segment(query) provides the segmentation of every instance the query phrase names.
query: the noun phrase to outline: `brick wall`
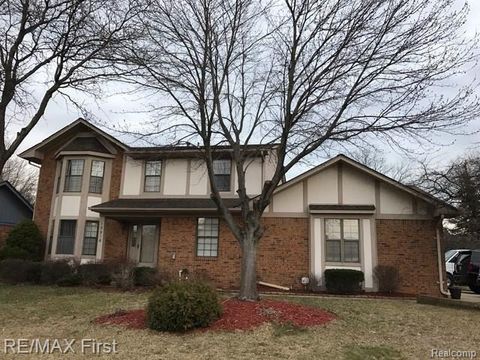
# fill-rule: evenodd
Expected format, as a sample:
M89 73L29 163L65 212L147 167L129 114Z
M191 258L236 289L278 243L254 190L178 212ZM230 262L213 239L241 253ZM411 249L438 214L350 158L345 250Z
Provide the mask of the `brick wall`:
M439 282L436 241L436 222L432 220L376 220L377 240L377 253L379 265L392 265L398 267L400 274L400 287L398 291L402 293L440 295L438 282Z
M55 152L56 151L52 150L45 153L40 170L38 184L38 189L36 198L33 218L44 238L47 237L49 222L51 207L52 196L54 188L56 167Z
M186 268L191 272L201 273L208 276L219 286L225 288L235 288L239 287L241 251L238 244L225 223L220 223L220 238L217 258L205 258L197 257L195 253L196 225L196 217L171 217L169 218L162 218L158 259L159 267L177 276L179 270ZM286 286L300 287L299 277L309 274L308 237L308 219L284 218L264 218L266 232L259 245L257 257L257 271L259 280ZM171 256L175 253L175 259Z
M0 250L4 246L9 233L14 226L15 225L0 225Z

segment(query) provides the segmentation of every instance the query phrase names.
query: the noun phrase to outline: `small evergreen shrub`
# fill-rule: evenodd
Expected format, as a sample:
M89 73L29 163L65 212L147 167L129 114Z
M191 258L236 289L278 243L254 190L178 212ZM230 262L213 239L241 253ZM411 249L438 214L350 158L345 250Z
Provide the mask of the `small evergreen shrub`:
M398 289L400 282L399 269L393 266L383 265L379 265L374 268L374 276L378 283L378 288L380 292L394 293Z
M38 262L33 262L28 260L16 259L7 259L0 262L0 280L12 284L23 283L27 282L29 283L38 284L40 281L41 272L42 268L42 264Z
M69 264L67 261L58 260L60 261L48 261L43 263L40 281L40 283L48 285L52 285L57 283L61 279L65 277L74 273L74 266Z
M158 284L158 280L159 280L157 271L155 268L147 267L136 267L134 270L134 285L137 286L154 286Z
M324 271L325 279L325 284L328 291L333 293L344 294L353 293L357 292L361 290L361 284L364 280L364 273L360 271L348 269L328 269Z
M159 331L185 331L190 329L208 326L214 321L220 317L222 308L219 303L216 291L211 287L202 282L196 281L180 281L170 283L154 291L149 300L147 308L147 320L149 328Z
M0 251L0 259L14 258L35 261L40 261L43 259L44 241L42 236L38 228L34 222L30 220L25 220L16 225L10 232L6 240L5 246Z
M59 286L66 287L70 287L79 286L82 282L82 277L77 273L72 273L64 276L57 281L57 285Z
M78 274L80 275L82 283L87 286L102 285L108 285L112 282L111 269L107 264L101 263L86 263L88 264L83 264L78 267Z

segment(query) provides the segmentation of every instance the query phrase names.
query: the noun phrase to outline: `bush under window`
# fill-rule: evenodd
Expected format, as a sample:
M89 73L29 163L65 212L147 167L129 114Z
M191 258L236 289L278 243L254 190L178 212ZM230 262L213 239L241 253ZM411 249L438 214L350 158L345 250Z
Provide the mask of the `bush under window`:
M151 329L159 331L185 331L190 329L208 326L221 316L221 307L219 303L216 291L211 287L203 282L195 281L181 281L168 284L156 290L151 296L148 303L147 312L147 319L148 325Z
M40 278L42 269L42 263L19 259L7 259L0 262L0 280L10 284L25 283L25 282L30 283L37 284L40 282Z
M325 284L328 291L334 293L345 294L358 292L362 289L361 284L364 280L364 273L360 271L348 269L328 269L324 271L325 279Z
M43 284L50 285L57 284L58 281L74 273L74 268L66 261L48 261L43 263L40 281Z

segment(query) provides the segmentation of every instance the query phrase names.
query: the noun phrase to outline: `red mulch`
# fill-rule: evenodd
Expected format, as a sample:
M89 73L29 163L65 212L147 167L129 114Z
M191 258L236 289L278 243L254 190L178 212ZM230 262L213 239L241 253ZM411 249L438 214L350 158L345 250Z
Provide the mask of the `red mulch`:
M256 302L242 301L233 298L223 301L223 316L208 327L203 331L218 330L230 331L237 330L249 330L257 327L266 322L289 323L299 327L305 327L321 325L325 324L335 319L334 315L322 309L288 302L267 299ZM116 313L105 315L95 319L94 322L98 324L121 325L134 329L142 329L147 328L145 310L135 310L131 311L120 311Z

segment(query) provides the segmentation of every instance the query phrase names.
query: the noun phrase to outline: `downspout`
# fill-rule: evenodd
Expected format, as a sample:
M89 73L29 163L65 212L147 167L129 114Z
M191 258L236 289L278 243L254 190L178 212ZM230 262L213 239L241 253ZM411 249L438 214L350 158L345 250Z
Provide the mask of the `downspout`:
M441 294L444 295L448 297L449 296L449 292L443 289L444 279L443 269L444 255L442 254L441 247L441 238L440 227L443 226L443 215L441 215L438 223L436 227L436 231L437 253L438 266L439 276L439 289Z

